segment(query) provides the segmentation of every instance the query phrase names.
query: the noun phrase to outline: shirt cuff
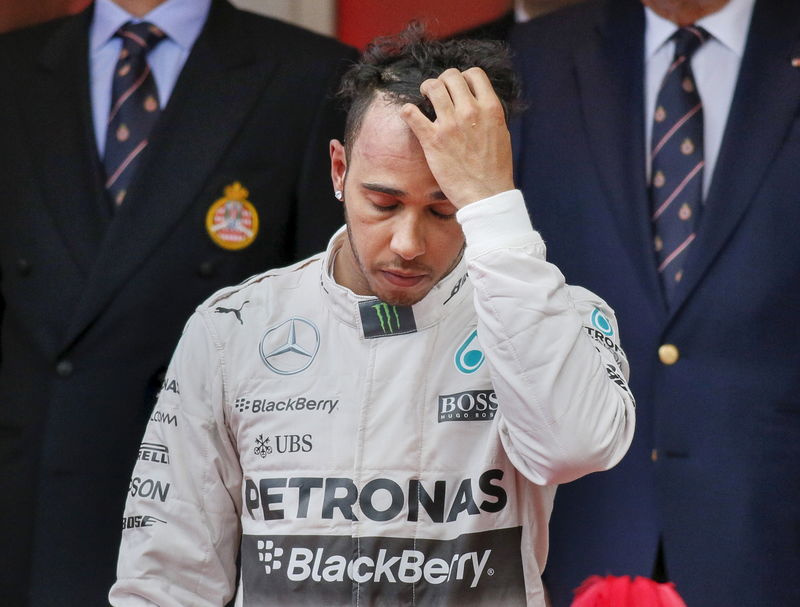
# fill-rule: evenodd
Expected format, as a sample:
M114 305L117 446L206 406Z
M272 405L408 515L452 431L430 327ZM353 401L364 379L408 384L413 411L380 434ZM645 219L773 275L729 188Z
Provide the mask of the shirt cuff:
M540 235L533 228L520 190L514 189L472 203L460 209L456 215L464 233L467 246L465 253L467 258L474 258L491 250L510 247L542 243Z

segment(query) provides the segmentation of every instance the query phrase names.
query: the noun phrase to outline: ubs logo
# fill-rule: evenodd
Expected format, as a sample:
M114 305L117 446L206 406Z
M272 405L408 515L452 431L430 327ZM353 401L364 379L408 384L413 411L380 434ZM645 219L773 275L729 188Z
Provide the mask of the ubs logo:
M313 438L311 434L298 435L296 434L288 434L276 435L272 437L261 434L256 438L256 444L254 448L254 453L264 459L275 452L283 454L288 453L305 453L310 452L313 448L312 440ZM274 448L271 440L274 439Z

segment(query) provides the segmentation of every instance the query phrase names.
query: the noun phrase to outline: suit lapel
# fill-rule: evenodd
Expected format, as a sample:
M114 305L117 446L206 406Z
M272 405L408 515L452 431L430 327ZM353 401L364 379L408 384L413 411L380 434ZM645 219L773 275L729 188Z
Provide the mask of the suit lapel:
M800 68L792 66L791 60L800 56L800 5L796 2L776 2L760 0L755 6L746 48L718 159L697 238L690 250L686 266L686 280L676 292L672 313L676 313L681 305L692 292L731 236L736 226L755 197L765 175L781 146L800 104Z
M127 280L168 235L193 202L260 94L275 66L268 61L258 60L245 35L247 29L240 24L240 13L224 1L215 1L212 6L206 26L194 46L153 134L138 175L131 185L126 201L115 216L106 234L78 312L70 327L68 342L75 339L102 310Z
M596 29L596 37L576 49L575 61L583 114L592 152L611 212L616 221L620 236L647 291L653 294L649 299L664 310L651 242L651 228L649 220L644 148L644 95L643 91L644 17L641 3L631 0L608 2Z
M37 177L43 188L44 199L70 255L85 276L89 274L110 217L105 202L99 163L94 139L88 77L88 30L92 8L64 22L43 49L38 61L39 73L28 83L29 91L23 105L30 135L29 145L35 158L34 165L41 172Z

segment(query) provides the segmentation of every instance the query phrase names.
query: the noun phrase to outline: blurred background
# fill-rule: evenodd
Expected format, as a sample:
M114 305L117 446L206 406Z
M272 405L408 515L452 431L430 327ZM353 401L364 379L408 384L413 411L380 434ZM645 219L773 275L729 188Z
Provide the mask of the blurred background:
M388 0L230 0L238 7L275 17L338 38L344 42L362 49L368 41L376 36L396 32L411 19L420 19L426 22L430 31L441 37L495 19L511 8L511 0L405 0L401 2ZM1 0L0 5L0 33L63 15L79 12L89 4L91 0Z

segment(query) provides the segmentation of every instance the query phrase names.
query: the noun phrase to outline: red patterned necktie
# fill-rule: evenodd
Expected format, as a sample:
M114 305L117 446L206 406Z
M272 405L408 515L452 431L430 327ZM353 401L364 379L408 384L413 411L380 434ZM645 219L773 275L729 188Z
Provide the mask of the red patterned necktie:
M165 33L154 25L145 22L135 23L128 22L115 33L123 42L113 77L111 107L108 119L104 163L107 178L105 185L116 208L122 204L143 152L148 144L148 137L160 113L158 91L147 60L147 53L166 37Z
M702 193L704 158L703 145L703 118L702 103L698 94L690 63L692 55L710 36L703 28L689 26L676 31L672 38L675 42L674 59L665 76L657 97L652 134L650 197L655 249L659 271L666 296L669 302L683 277L683 269L688 249L694 239L702 207Z

